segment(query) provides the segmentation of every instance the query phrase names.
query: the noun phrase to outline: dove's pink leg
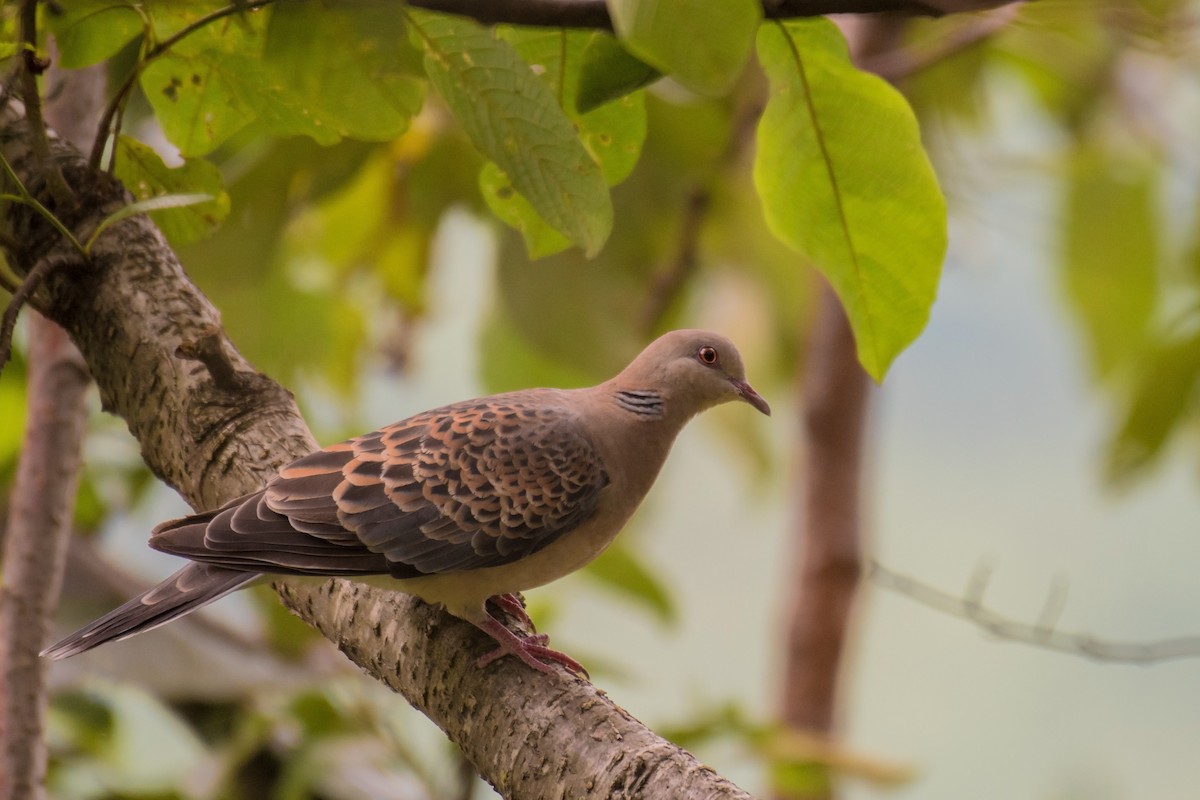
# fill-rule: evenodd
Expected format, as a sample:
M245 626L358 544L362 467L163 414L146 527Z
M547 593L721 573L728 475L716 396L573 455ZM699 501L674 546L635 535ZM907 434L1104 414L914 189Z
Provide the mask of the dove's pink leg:
M518 595L513 593L492 596L488 601L494 603L498 608L516 618L523 626L527 627L532 631L536 632L536 627L526 610L524 605Z
M478 661L479 666L483 667L506 655L513 655L535 670L548 673L554 672L547 661L558 663L575 673L587 677L588 673L584 667L566 654L547 647L548 636L541 634L522 637L510 630L496 619L488 615L485 620L473 623L500 644L498 648L480 657Z

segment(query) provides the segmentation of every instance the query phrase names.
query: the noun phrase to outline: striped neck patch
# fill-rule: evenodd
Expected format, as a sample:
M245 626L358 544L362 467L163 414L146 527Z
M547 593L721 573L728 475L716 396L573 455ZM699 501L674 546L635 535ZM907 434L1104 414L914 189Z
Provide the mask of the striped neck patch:
M624 409L636 415L649 419L658 419L664 417L665 409L663 398L659 393L648 390L619 390L614 396L618 405Z

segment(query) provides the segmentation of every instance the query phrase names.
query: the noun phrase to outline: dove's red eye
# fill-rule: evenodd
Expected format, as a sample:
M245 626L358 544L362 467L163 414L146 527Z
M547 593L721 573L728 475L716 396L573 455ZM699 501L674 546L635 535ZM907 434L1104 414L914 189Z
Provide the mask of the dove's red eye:
M708 346L703 346L697 351L697 356L702 363L709 366L715 365L718 360L718 354L715 348Z

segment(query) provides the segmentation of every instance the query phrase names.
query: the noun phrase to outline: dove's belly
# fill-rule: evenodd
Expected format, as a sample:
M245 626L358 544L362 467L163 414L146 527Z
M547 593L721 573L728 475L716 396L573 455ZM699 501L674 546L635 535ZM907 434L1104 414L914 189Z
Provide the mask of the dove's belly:
M441 604L452 614L471 621L483 619L485 601L492 596L531 589L553 581L581 568L598 556L612 541L628 519L628 514L617 516L610 512L598 514L590 520L534 554L502 566L402 580L372 580L378 585L388 585L419 597L427 602Z

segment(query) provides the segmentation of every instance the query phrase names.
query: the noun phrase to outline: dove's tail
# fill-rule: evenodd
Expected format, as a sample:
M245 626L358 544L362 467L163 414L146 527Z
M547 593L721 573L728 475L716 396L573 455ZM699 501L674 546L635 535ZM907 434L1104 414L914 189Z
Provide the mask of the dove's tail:
M40 655L56 660L73 656L110 641L118 641L145 631L151 630L197 609L255 581L260 576L256 573L230 569L199 563L190 563L154 587L146 591L43 651Z

